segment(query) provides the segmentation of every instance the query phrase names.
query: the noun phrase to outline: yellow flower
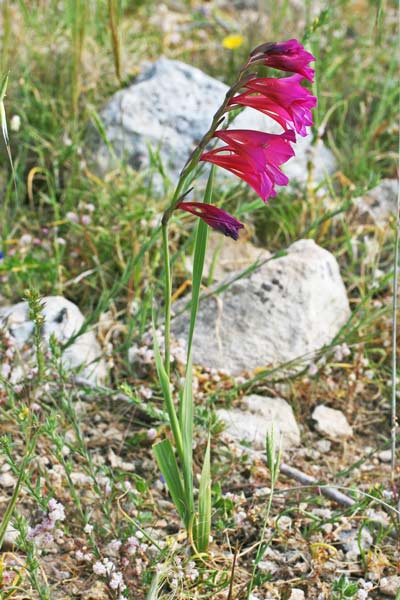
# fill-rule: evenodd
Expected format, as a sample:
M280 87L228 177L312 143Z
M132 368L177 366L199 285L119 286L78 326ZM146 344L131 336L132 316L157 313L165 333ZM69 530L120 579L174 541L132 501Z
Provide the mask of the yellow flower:
M230 34L224 38L222 43L224 48L228 49L233 50L238 48L243 44L244 40L243 36L239 34Z
M29 417L29 408L26 406L19 412L18 416L19 420L23 421L28 415Z

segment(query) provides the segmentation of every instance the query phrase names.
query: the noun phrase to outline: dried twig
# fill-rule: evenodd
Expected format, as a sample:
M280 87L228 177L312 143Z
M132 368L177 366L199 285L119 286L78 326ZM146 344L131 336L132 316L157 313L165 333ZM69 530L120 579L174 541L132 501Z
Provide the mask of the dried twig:
M318 486L319 482L314 478L306 474L299 470L284 463L280 463L280 472L285 475L305 485L317 485L322 494L332 500L344 506L349 507L353 506L355 504L355 500L333 487L324 485Z
M110 388L95 383L86 378L79 376L70 377L70 382L81 387L85 387L108 396L115 401L129 402L130 405L148 417L149 415L149 408L144 402L138 403L134 402L129 396L120 392L116 392ZM152 406L150 411L160 418L162 418L164 413L160 410Z

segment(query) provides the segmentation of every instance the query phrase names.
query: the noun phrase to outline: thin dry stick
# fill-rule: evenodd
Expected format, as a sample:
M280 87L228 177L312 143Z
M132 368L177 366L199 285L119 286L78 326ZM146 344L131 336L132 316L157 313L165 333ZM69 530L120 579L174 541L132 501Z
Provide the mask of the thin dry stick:
M314 478L306 474L299 470L284 463L280 463L280 472L285 475L305 485L318 485L319 482ZM349 507L353 506L355 504L355 500L339 491L335 488L328 486L322 486L319 489L323 495L336 502L344 506Z
M117 5L116 0L108 0L109 16L109 21L110 27L114 61L115 71L118 80L121 84L122 79L121 68L121 46L119 33L118 26L119 17L118 16L118 9Z
M392 331L392 367L391 422L391 481L393 493L396 493L395 478L396 456L396 445L397 423L396 409L397 381L397 302L398 280L399 245L399 238L400 218L399 214L400 210L400 189L398 187L397 205L395 243L394 262L393 287L393 308Z
M129 402L129 404L134 406L137 410L142 411L144 415L148 415L147 407L145 403L133 403L131 398L125 394L116 391L103 385L99 385L93 382L88 379L81 376L75 376L70 378L71 383L81 387L85 387L94 391L105 394L113 400L118 401ZM153 406L151 410L161 418L163 416L163 412Z

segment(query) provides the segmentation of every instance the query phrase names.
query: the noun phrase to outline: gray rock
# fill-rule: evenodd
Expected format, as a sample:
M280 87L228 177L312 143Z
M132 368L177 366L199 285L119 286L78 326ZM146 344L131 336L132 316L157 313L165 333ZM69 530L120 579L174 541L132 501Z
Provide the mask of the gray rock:
M34 325L33 321L29 319L29 307L27 302L21 302L11 306L0 308L0 327L7 331L16 349L20 359L18 363L12 364L12 370L8 375L11 382L16 383L25 376L27 367L32 368L33 363L32 348ZM44 306L42 313L45 321L41 331L44 342L48 345L50 339L53 335L57 341L64 344L79 331L84 322L84 318L78 307L73 303L60 296L49 296L42 299ZM104 363L100 358L101 353L99 345L93 332L89 330L77 337L74 342L63 351L62 358L63 364L66 369L74 369L80 367L84 367L82 371L83 376L95 382L101 382L106 377L106 368Z
M223 370L232 375L270 365L277 365L301 358L305 364L312 359L312 353L331 341L349 317L350 311L345 289L336 260L332 254L316 245L313 240L302 240L290 245L286 255L266 263L247 277L237 280L218 296L212 295L200 302L193 348L193 362L198 365ZM175 338L187 340L189 317L187 311L173 319L172 330ZM186 304L185 299L173 307L177 313Z
M131 86L114 94L100 115L109 141L114 149L115 157L96 134L89 144L95 168L103 175L117 166L119 159L123 158L137 171L149 165L149 147L159 151L166 172L173 182L177 181L178 176L192 151L210 127L213 116L221 104L228 89L225 84L207 75L200 70L184 63L162 57L153 64L145 66L141 74ZM296 155L285 165L284 169L291 181L304 183L307 178L307 163L310 158L314 161L314 178L319 182L335 169L336 162L332 153L322 144L311 150L311 135L304 138L299 137L296 147ZM234 127L279 133L282 129L271 119L252 109L245 109L235 120ZM155 178L155 187L160 188L161 181ZM217 169L220 177L223 173L232 178L227 172Z
M9 472L5 472L0 474L0 486L4 488L16 487L15 486L18 480Z
M318 432L334 440L338 438L342 439L350 437L353 435L353 431L347 420L346 416L339 410L332 409L324 405L318 405L313 412L312 417L316 422L315 426Z
M400 576L391 576L385 577L381 579L379 588L382 593L389 597L398 598L397 594L399 593L400 589Z
M15 548L17 540L19 535L19 531L14 528L13 525L9 524L6 529L2 547L1 548L2 551L11 551Z
M360 555L362 550L367 550L373 545L373 537L367 528L363 528L359 537L359 531L355 529L340 530L338 534L338 538L344 548L347 560L352 561L357 560Z
M355 206L362 222L371 222L381 227L387 225L391 216L396 214L397 207L398 179L383 179L379 185L371 190L366 195L355 200Z
M221 409L217 411L217 416L226 424L226 433L234 439L240 442L250 443L255 450L265 450L266 442L266 434L274 429L276 442L279 443L280 436L282 436L282 448L287 449L300 444L300 433L291 406L283 399L251 395L243 398L240 407L227 410Z
M383 450L378 453L378 457L381 462L383 462L387 463L391 462L392 453L391 450Z

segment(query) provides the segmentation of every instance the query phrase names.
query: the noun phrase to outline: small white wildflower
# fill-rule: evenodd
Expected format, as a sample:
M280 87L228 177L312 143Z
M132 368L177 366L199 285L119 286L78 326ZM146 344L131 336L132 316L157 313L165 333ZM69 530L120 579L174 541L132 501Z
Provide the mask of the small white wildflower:
M19 244L23 246L25 245L29 245L32 241L33 239L31 235L29 234L23 234L19 240Z
M195 581L198 577L199 576L199 572L196 567L196 565L193 561L189 561L188 565L187 566L187 576L191 581Z
M48 505L49 511L49 519L54 523L58 521L64 521L65 519L65 513L64 506L53 498L49 501Z
M234 516L235 523L239 525L243 523L243 522L247 517L247 513L244 511L238 511Z
M73 223L77 223L79 222L79 218L77 214L74 212L70 211L66 213L66 219Z
M93 566L93 572L97 575L98 575L102 576L107 574L106 568L101 561L96 561Z
M80 561L83 560L84 555L82 551L81 550L77 550L75 553L75 555L76 559Z
M92 561L94 557L92 553L88 552L89 553L85 553L83 557L83 560L87 562L92 562Z
M103 560L103 564L105 568L108 575L110 575L114 570L115 572L115 566L113 562L110 559L106 558Z
M84 532L88 534L91 534L93 530L93 526L88 523L87 523L84 528Z
M117 554L119 551L122 544L123 543L119 540L115 539L113 540L107 544L106 549L106 551L113 554Z
M157 430L154 428L149 428L147 432L147 437L149 441L153 441L157 436Z
M91 222L91 217L88 215L84 215L81 217L81 221L82 225L86 226L90 224Z
M10 364L6 363L4 363L1 367L0 374L4 379L8 379L9 376L11 372L11 368Z
M114 572L113 572L109 582L111 589L116 590L124 591L126 588L126 586L124 582L122 573L118 571Z
M126 550L129 555L135 555L140 545L140 543L137 537L135 536L130 536L127 540L127 545Z

